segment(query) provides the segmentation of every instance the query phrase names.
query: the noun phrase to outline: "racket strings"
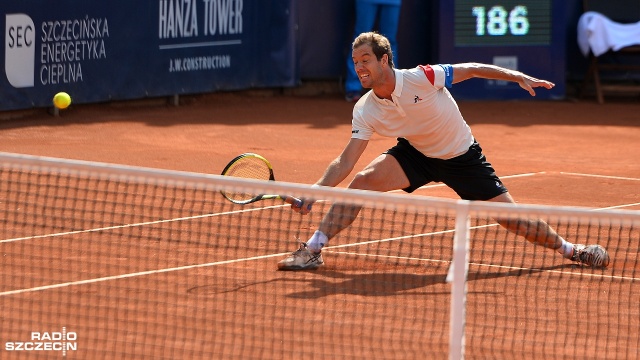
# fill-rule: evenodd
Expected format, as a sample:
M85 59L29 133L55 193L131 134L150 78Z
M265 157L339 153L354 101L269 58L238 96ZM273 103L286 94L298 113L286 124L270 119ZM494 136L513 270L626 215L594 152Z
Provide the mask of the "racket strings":
M253 157L244 157L239 159L228 168L224 175L228 176L261 180L269 180L271 175L271 170L267 164L261 159ZM224 194L230 199L238 201L247 201L255 197L258 194L252 194L243 192L225 191Z

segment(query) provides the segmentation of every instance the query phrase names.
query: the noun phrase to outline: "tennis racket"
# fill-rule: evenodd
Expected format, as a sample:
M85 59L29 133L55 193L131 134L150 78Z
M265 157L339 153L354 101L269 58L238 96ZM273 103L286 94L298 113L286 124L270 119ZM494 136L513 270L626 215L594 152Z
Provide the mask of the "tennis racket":
M251 179L275 181L273 169L271 165L267 159L255 153L244 153L232 159L222 172L222 176L230 176ZM258 195L240 192L226 191L221 191L222 195L231 202L238 204L247 204L268 199L280 199L287 203L297 207L302 207L302 201L292 196L271 194L262 194Z

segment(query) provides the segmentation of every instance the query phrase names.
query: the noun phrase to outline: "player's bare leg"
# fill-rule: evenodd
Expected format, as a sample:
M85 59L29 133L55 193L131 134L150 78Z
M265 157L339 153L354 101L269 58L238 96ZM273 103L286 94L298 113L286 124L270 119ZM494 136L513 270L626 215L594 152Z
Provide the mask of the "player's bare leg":
M367 167L357 174L349 185L349 188L364 190L370 190L384 192L404 188L409 186L409 181L405 175L400 165L394 157L386 154L382 154L371 162ZM329 240L341 231L353 223L362 207L345 204L334 204L325 216L317 229L326 234Z
M341 231L351 225L361 210L361 206L345 204L333 204L316 231L307 243L303 243L297 251L278 263L278 267L283 270L315 269L322 265L323 261L320 254L320 250L327 242ZM373 161L364 169L355 176L349 187L354 189L380 191L384 192L409 187L409 182L397 160L392 155L382 154Z
M497 219L498 223L508 230L523 237L530 242L539 245L555 250L561 254L566 258L589 266L600 267L606 267L609 263L609 256L606 250L600 245L591 245L573 244L567 241L555 232L547 223L540 219L531 220L529 219ZM490 200L496 202L504 202L516 204L510 194L506 192Z
M522 236L530 242L552 249L558 249L562 244L562 239L545 221L538 219L534 220L512 219L497 219L497 222L506 229L518 235ZM512 203L516 204L510 193L506 192L488 201Z

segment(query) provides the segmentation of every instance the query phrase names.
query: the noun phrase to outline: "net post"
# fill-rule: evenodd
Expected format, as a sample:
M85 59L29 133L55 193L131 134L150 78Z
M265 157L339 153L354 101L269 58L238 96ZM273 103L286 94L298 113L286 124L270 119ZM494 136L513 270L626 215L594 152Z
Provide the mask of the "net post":
M469 201L461 200L457 202L453 257L452 262L447 277L447 282L451 283L450 325L449 348L449 360L459 360L464 359L465 341L465 326L466 316L465 305L466 307L467 278L469 262L470 226L469 205Z

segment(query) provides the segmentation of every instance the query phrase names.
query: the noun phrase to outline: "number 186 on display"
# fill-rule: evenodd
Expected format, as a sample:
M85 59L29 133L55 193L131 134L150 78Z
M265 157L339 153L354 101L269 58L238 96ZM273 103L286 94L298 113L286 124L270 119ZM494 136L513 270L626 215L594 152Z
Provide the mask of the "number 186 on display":
M507 11L504 7L498 5L488 9L484 6L476 6L472 8L472 13L476 20L476 36L482 36L486 35L495 36L501 36L509 34L517 36L527 35L530 27L527 15L528 11L526 6L519 5L514 7L511 11Z

